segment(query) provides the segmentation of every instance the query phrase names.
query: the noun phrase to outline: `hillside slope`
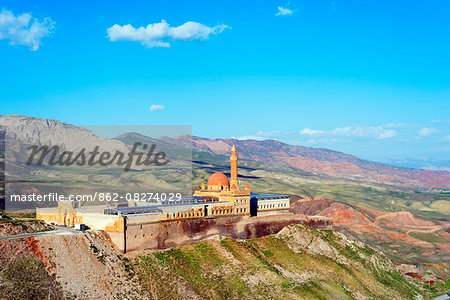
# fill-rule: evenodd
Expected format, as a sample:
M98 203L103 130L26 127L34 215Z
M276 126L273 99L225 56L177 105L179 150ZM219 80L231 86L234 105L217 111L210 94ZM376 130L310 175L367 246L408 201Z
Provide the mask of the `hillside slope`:
M266 140L262 141L250 140L222 139L209 139L193 136L183 135L174 139L166 137L159 138L155 137L147 139L151 141L157 141L168 146L173 145L179 146L181 142L197 151L228 156L233 143L238 149L240 158L269 163L286 165L312 173L358 180L412 187L420 186L434 188L450 188L450 172L402 168L379 163L366 161L351 155L327 149L289 145L275 140ZM16 139L27 143L54 145L61 145L66 149L79 149L84 147L88 149L94 145L98 145L106 149L126 149L125 144L135 133L125 133L116 139L110 139L98 136L84 128L64 123L59 121L18 115L0 115L0 125L6 125L9 132L13 132Z
M89 232L70 235L49 235L32 238L0 241L0 299L62 299L67 298L88 299L210 299L310 299L314 298L353 299L412 299L416 297L426 297L430 292L415 281L408 281L398 273L392 263L381 253L361 243L348 239L344 235L328 230L318 230L300 225L289 225L276 235L249 240L235 240L216 236L210 239L162 251L141 251L121 255L101 232ZM436 284L431 291L435 295L443 292L444 286Z
M409 212L383 212L346 204L327 199L310 199L298 200L292 204L291 208L293 212L300 214L324 216L332 218L335 230L340 231L385 253L396 262L421 263L441 263L446 264L450 259L450 239L448 233L450 228L448 220L430 219L423 218ZM450 274L447 270L442 276L448 278Z
M432 171L417 169L412 169L399 167L363 160L351 155L327 149L298 146L289 145L275 140L266 140L262 141L250 140L222 139L210 139L193 136L181 136L176 138L184 141L187 143L192 143L193 150L223 155L229 155L232 145L236 145L240 158L270 163L285 164L309 172L336 177L341 177L356 180L362 180L402 186L415 187L420 186L432 188L450 188L450 172L440 171Z
M178 298L201 299L315 299L319 298L348 299L411 299L425 293L416 286L406 281L395 269L391 262L382 254L363 244L349 240L344 235L328 231L316 230L302 225L292 225L285 228L277 235L264 238L241 241L217 238L191 244L161 252L153 252L138 256L135 260L135 270L140 277L144 287L155 299L174 299Z

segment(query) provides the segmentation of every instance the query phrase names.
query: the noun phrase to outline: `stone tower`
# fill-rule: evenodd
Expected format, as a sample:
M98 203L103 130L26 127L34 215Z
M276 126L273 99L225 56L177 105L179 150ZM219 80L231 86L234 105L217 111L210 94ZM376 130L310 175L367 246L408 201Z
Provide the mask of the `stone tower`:
M231 190L239 190L238 180L237 175L237 159L238 161L237 152L235 146L233 145L231 152L230 163L231 161L231 177L230 184Z

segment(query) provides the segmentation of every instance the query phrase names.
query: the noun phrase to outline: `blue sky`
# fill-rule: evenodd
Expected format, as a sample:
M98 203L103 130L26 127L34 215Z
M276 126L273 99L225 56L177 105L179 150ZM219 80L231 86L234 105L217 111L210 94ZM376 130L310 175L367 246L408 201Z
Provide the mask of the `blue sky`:
M333 149L377 161L408 158L450 160L450 150L450 5L449 1L129 1L0 1L0 114L19 114L55 119L74 124L182 124L193 126L193 134L203 137L277 139L294 144Z

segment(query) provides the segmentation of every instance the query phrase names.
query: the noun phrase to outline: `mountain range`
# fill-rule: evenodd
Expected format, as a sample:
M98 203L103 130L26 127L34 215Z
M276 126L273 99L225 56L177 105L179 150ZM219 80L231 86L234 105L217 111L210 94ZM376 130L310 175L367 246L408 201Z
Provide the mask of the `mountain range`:
M448 260L450 231L449 225L450 203L450 194L437 190L425 190L418 193L416 187L450 188L450 172L432 171L399 167L363 160L351 155L327 149L295 146L272 140L263 141L228 139L210 139L185 135L173 137L150 137L134 132L126 132L114 138L99 137L87 129L53 120L14 115L0 117L0 125L5 125L15 134L15 138L25 144L31 143L53 145L64 145L64 149L90 148L94 145L100 145L107 149L130 149L135 142L158 144L165 152L179 149L192 150L192 177L185 181L195 189L213 173L219 170L229 177L229 154L233 144L238 149L239 161L239 181L250 184L252 191L260 193L285 193L291 195L291 209L293 213L319 215L333 218L335 229L388 254L393 261L428 264L434 269L439 264ZM175 170L147 174L145 170L135 170L128 175L142 183L142 188L149 188L160 182L165 183L172 179L179 180L181 175ZM84 176L77 171L66 168L63 173L48 169L39 170L39 175L45 178L66 178L70 180ZM117 190L118 183L109 171L89 176L89 182L98 177ZM444 264L442 274L448 274L448 265Z
M222 139L210 139L193 136L181 136L175 138L188 142L192 142L193 150L215 154L224 155L229 155L232 144L238 148L240 158L274 164L286 165L315 174L346 178L352 180L376 182L386 184L410 187L445 188L450 188L450 172L442 171L433 171L400 167L374 162L363 160L353 155L322 148L315 148L300 146L289 145L276 140L266 140L262 141L252 140Z
M181 143L188 147L192 147L193 152L199 152L217 155L229 155L232 145L237 147L240 159L255 161L277 165L284 165L316 175L322 175L331 177L409 187L441 188L446 189L450 188L450 172L444 171L437 171L399 167L381 163L366 161L352 155L327 149L291 145L275 140L266 140L210 139L194 136L185 135L174 137L149 137L140 135L136 133L125 133L114 139L99 137L85 128L53 120L17 115L1 115L0 120L0 125L4 125L14 134L16 139L26 142L51 145L58 144L66 148L79 149L83 147L90 148L94 144L107 148L124 149L129 140L135 140L139 138L144 141L152 142L156 141L169 147L179 147Z

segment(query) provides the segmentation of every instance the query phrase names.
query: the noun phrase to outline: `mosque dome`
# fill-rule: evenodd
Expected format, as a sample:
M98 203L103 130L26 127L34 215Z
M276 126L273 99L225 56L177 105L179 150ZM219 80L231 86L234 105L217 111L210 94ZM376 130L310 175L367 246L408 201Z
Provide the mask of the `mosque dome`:
M226 175L221 172L216 172L210 176L207 183L208 186L220 186L218 185L225 186L229 186L229 181Z

